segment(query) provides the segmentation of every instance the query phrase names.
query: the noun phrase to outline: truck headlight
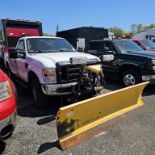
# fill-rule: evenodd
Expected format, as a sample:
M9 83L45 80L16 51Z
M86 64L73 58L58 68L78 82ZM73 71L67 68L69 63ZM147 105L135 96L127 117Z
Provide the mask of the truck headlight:
M11 86L9 82L10 81L7 81L0 83L0 102L7 99L11 96L12 96L12 91Z
M42 71L44 79L45 83L55 83L56 81L56 73L55 69L51 68L47 68L43 69L43 73Z

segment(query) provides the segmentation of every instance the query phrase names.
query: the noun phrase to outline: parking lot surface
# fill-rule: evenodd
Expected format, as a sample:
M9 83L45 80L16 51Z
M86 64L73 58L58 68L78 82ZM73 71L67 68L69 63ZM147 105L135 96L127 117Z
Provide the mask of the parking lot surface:
M155 104L155 86L151 86L147 88L144 92L143 97L145 103L140 109L135 111L128 115L124 115L122 121L118 122L112 127L105 130L93 137L75 146L64 151L60 150L57 140L57 136L55 123L55 119L56 113L61 104L57 98L53 98L49 100L49 104L47 108L43 110L37 110L33 105L33 101L29 91L16 84L17 88L18 96L18 101L17 110L18 114L17 125L14 133L11 138L0 144L0 154L9 155L32 155L38 154L63 155L61 154L70 155L102 155L106 154L111 155L115 154L126 155L130 154L133 155L146 154L150 155L155 154ZM104 93L118 89L122 86L114 82L108 81L105 86Z

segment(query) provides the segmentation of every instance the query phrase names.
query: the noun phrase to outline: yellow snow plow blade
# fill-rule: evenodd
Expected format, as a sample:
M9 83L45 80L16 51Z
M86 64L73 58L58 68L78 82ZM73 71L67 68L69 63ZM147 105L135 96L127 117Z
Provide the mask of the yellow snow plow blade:
M108 122L114 118L132 110L139 107L143 105L142 94L144 87L150 82L145 82L143 83L128 87L118 90L89 99L64 107L60 108L57 114L57 118L56 120L57 126L57 130L59 143L62 149L65 149L70 147L94 135L103 130L96 129L102 124L103 124L108 121Z

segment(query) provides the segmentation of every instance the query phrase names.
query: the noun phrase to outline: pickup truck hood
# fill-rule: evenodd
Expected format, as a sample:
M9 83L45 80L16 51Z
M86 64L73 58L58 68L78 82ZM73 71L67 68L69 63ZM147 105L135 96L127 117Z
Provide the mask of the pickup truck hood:
M135 52L133 51L127 52L134 55L147 57L153 59L155 59L155 52L151 51L147 51L144 50L140 51Z
M92 55L84 53L76 52L57 52L53 53L41 53L29 56L32 58L30 59L34 59L40 61L42 63L43 63L44 66L49 67L53 67L55 66L57 62L70 62L70 58L74 57L77 58L81 57L83 58L87 58L87 63L95 62L99 62L100 60L96 57Z

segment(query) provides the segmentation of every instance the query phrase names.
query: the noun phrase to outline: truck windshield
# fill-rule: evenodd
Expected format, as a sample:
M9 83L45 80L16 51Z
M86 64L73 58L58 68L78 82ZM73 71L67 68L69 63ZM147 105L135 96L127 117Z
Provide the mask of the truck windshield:
M31 39L27 39L27 44L28 52L31 53L43 53L50 52L48 53L53 52L75 52L75 50L69 42L64 39L60 38L29 38Z
M153 49L155 48L155 43L153 41L149 40L141 40L141 42L146 48Z
M119 41L114 41L114 44L117 49L122 53L133 52L142 51L142 50L137 44L130 40L117 40Z

